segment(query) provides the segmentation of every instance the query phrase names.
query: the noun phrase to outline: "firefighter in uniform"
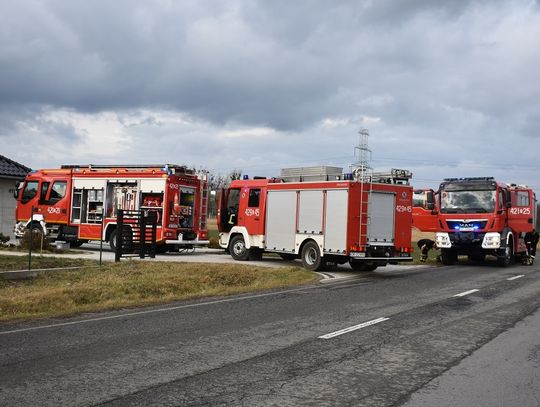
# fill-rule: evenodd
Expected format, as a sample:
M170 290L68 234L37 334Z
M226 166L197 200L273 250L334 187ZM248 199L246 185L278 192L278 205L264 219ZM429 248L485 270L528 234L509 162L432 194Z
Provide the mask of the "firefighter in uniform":
M527 250L527 253L523 260L523 265L533 265L536 253L536 249L539 239L539 233L534 229L530 232L526 232L524 239Z
M232 227L233 226L237 224L237 220L238 206L233 206L229 207L227 213L229 218L228 221L228 225L229 223Z
M428 254L431 249L437 249L436 242L430 239L420 239L417 244L421 251L421 257L420 261L425 263L428 257Z

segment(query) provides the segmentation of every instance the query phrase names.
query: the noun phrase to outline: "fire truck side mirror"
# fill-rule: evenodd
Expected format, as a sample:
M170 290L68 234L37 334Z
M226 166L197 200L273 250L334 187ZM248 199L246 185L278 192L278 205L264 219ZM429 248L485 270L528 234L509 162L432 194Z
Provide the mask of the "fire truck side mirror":
M432 190L430 190L426 192L426 209L430 210L434 210L435 208L435 200L434 191Z
M13 191L13 196L17 201L19 193L21 184L20 180L15 183L15 189Z

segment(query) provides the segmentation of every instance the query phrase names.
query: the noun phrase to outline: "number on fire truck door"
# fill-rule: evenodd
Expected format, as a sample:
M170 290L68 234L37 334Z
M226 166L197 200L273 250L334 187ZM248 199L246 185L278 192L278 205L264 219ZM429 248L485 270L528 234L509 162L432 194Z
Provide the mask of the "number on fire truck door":
M262 229L260 213L260 200L261 188L251 188L249 189L243 189L241 193L239 212L239 220L243 221L243 224L250 235L257 235L262 234Z
M509 226L516 232L527 232L532 230L536 223L536 220L534 211L536 203L531 195L532 191L528 190L521 190L517 189L515 190L511 190L511 206L508 210L508 218Z

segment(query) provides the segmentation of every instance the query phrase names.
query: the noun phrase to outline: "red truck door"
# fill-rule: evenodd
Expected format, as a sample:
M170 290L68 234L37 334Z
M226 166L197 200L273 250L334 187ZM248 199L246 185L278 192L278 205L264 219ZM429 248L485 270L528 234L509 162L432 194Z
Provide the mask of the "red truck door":
M19 194L19 201L17 207L16 216L18 221L26 221L30 219L32 215L31 210L32 207L37 208L38 206L39 193L40 189L40 184L39 180L27 179L24 184L22 190Z
M228 189L222 189L219 194L218 205L219 212L218 213L218 227L220 232L229 232L232 228L238 224L239 201L240 197L240 189L236 188L230 188Z
M508 209L508 224L510 228L519 233L531 231L535 226L536 221L535 216L535 206L536 204L532 190L524 188L522 189L517 188L509 191L511 205Z
M433 190L429 189L423 189L413 191L413 213L412 211L413 226L424 232L435 232L439 230L440 226L438 220L438 211L436 210L435 199L435 194Z
M261 210L260 206L261 202L261 187L245 187L247 188L242 188L240 198L238 218L238 224L245 227L250 235L259 235L263 233L261 225Z
M42 186L39 201L39 210L44 216L47 223L60 223L67 224L68 214L69 200L66 196L69 185L67 179L62 180L56 180L49 182L46 181L42 182Z

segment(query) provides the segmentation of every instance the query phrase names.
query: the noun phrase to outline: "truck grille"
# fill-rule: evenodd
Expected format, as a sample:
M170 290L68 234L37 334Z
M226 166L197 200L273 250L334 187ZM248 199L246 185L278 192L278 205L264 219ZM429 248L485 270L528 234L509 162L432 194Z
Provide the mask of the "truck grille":
M449 229L459 231L476 231L485 229L488 220L484 220L458 221L450 221L450 220L446 222Z

